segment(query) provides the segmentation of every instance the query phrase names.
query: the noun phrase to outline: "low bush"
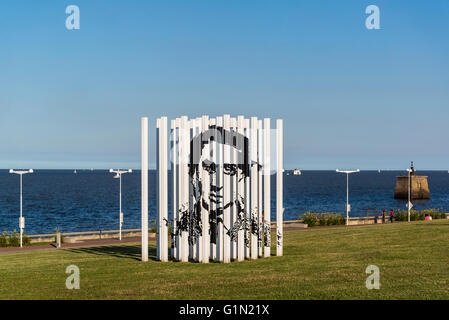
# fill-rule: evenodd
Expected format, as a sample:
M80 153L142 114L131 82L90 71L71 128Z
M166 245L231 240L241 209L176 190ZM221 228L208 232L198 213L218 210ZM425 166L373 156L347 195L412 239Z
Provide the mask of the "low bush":
M8 245L8 240L6 231L3 231L1 235L0 236L0 247L7 247Z
M19 235L16 231L15 229L14 231L9 233L8 240L8 246L13 247L18 247L20 246L20 242Z
M23 246L27 246L31 245L31 241L29 237L24 234L22 238L22 240Z
M302 217L303 223L307 224L309 227L318 226L344 225L345 224L345 220L341 215L332 213L318 213L306 212Z
M425 220L426 215L431 216L433 220L434 219L446 219L446 213L439 209L426 209L422 210L411 210L410 213L410 221L416 221ZM397 221L408 221L408 211L403 209L399 209L401 210L396 210L394 213L394 220Z
M19 247L20 245L20 237L19 233L15 230L11 232L3 231L0 235L0 247ZM22 238L22 242L23 246L26 246L31 244L30 238L23 234Z

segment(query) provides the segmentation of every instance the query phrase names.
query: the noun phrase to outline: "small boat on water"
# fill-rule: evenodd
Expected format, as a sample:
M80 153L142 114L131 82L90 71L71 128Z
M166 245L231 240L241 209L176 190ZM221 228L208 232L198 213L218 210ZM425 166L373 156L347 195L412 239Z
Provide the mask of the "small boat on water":
M74 173L75 174L77 174L77 170L75 168Z
M293 174L294 175L301 175L302 174L300 170L301 169L294 169Z
M379 168L378 173L381 173L381 170Z

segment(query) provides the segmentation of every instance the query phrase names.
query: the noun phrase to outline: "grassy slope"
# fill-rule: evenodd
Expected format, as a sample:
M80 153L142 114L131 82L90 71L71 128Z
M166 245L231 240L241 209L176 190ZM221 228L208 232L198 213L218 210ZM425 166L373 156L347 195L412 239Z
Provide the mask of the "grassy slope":
M223 299L449 299L449 220L442 221L402 223L370 226L285 232L284 256L228 264L160 263L153 260L147 263L140 262L140 245L136 244L16 253L0 255L0 299L7 299ZM72 263L81 269L81 290L67 290L65 286L65 268ZM365 268L372 263L380 268L381 290L367 290L365 286ZM154 242L149 257L154 259Z

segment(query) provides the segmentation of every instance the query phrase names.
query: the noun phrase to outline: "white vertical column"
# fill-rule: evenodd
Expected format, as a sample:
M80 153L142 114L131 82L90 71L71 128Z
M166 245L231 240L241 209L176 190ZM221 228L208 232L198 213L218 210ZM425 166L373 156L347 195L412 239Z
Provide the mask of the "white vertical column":
M205 208L201 204L202 227L203 243L203 247L202 258L201 262L205 263L209 263L210 244L209 225L209 213L210 203L209 199L210 187L210 175L208 171L204 169L201 163L202 189L203 187L202 201L206 204L207 208ZM202 116L202 132L206 133L209 127L209 120L208 116ZM202 153L208 160L210 153L210 147L209 143L205 143L203 148Z
M224 142L223 137L220 132L216 132L219 136L216 139L217 143L216 147L217 157L217 174L216 172L217 180L217 189L216 193L217 205L217 245L216 254L218 262L223 262L223 220L224 216L223 207L223 148L224 144L221 142ZM216 123L218 129L223 128L223 117L217 117Z
M197 135L199 139L196 140L197 144L193 148L195 149L190 152L197 153L197 158L194 157L194 165L197 165L197 169L195 177L196 193L196 202L200 201L202 195L199 187L203 180L202 173L203 175L202 162L201 164L200 153L202 152L201 147L202 136L203 130L203 126L202 117L194 119L197 126ZM204 245L203 237L204 233L203 222L203 213L202 204L200 204L196 207L195 211L196 215L196 219L200 220L201 229L201 233L197 235L196 242L196 246L195 250L196 252L195 257L196 261L201 262L203 261L203 243ZM199 212L196 211L199 206Z
M195 200L197 195L195 191L197 186L196 181L196 173L193 177L189 175L189 237L193 237L189 242L189 257L193 260L197 260L196 254L197 252L196 247L198 245L191 242L194 237L194 227L192 230L192 223L195 213ZM198 128L197 123L195 119L189 119L189 133L193 140L197 136L198 132ZM189 141L189 149L191 147ZM194 149L189 151L193 152Z
M277 119L276 124L276 137L277 159L276 184L276 221L277 219L276 228L277 239L276 246L276 256L283 256L283 214L284 210L283 205L283 148L283 119Z
M141 261L148 261L148 117L142 117L141 120Z
M171 120L171 141L172 151L171 160L172 182L172 221L173 221L171 233L171 256L173 259L177 259L176 252L176 246L177 248L176 239L176 227L178 206L177 199L177 150L177 133L176 120Z
M237 246L237 260L242 262L245 258L244 253L244 243L245 237L243 226L244 228L244 223L245 213L244 215L245 208L243 207L244 212L237 212L238 233ZM244 178L243 171L238 170L240 166L244 171L244 162L243 164L244 157L239 157L236 162L237 168L237 172L236 176L237 182L236 200L244 206L244 199L245 191ZM237 131L239 134L239 138L236 142L241 146L240 154L244 155L244 141L242 138L244 134L244 116L237 116ZM236 211L240 210L235 203Z
M158 132L158 204L158 248L157 252L159 261L168 261L168 229L167 225L168 221L168 195L167 197L168 189L167 164L167 118L163 117L158 120L157 124Z
M258 120L258 146L257 159L259 165L258 168L258 200L259 201L258 208L258 218L257 216L258 222L258 256L262 258L263 252L263 234L262 230L263 222L263 170L262 172L263 166L263 127L262 120Z
M238 224L237 219L237 208L236 204L237 196L237 174L231 176L231 190L232 188L231 196L231 200L232 204L231 209L231 228L234 232ZM234 238L231 242L231 259L236 261L237 257L237 239L238 235L234 233ZM237 162L237 151L234 145L234 141L232 141L231 150L231 163L235 169ZM231 130L234 136L237 131L237 123L236 118L231 118Z
M157 260L160 260L161 254L161 241L160 226L161 210L160 187L160 182L161 184L160 177L160 147L160 118L157 118L156 123L156 163L157 181L156 194L157 204L157 208L156 231L156 256Z
M178 173L177 196L178 205L177 220L177 237L176 241L177 245L176 252L176 257L178 261L182 261L183 253L183 233L180 227L181 227L182 212L184 211L183 193L184 187L183 183L184 175L184 164L183 166L185 160L183 156L185 147L184 146L184 142L185 132L181 118L177 118L176 121L177 127L179 128L178 135L178 157L177 155L178 163Z
M214 230L210 225L210 237L213 237L215 241L214 244L211 239L210 246L210 257L212 260L216 259L216 252L217 226L216 221L217 223L217 215L216 217L217 209L217 190L210 190L215 194L215 199L209 201L210 205L209 210L213 217L212 217L215 223ZM213 136L209 141L211 159L210 159L215 166L215 170L217 168L216 163L217 163L216 146L216 141L217 137L216 132L216 128L213 132ZM216 171L211 171L210 178L210 186L215 188L217 186L217 182ZM216 127L216 119L214 118L209 120L209 129L212 125L215 129Z
M249 171L247 171L247 174L245 178L245 232L244 236L245 240L244 254L246 260L250 257L249 243L250 244L250 216L251 209L250 202L250 182ZM246 148L249 163L244 165L249 165L251 160L249 157L250 149L249 151L250 146L249 142L250 132L250 120L245 118L245 134ZM245 167L245 170L248 170L249 167Z
M231 222L230 215L231 217L230 206L224 208L223 213L224 228L223 245L223 263L230 263L230 239L229 232L231 228ZM231 182L229 174L224 174L223 185L223 202L225 206L230 203L230 186ZM230 155L231 149L229 140L223 144L223 160L224 164L229 165L230 163ZM230 116L225 114L223 120L224 121L223 130L225 135L225 139L227 140L231 138L229 134L230 130Z
M188 181L189 213L189 223L189 258L193 260L198 260L197 251L197 245L199 244L193 242L196 237L196 230L194 225L192 222L196 217L196 212L195 205L198 193L197 184L197 173L194 173L193 177L189 174L187 177ZM188 143L189 153L189 160L192 152L194 152L196 146L191 145L190 136L192 140L199 134L199 128L197 119L191 119L188 121L189 133L189 139ZM195 165L195 162L191 163L189 162L189 166L188 171L192 170L190 165Z
M250 139L251 153L250 158L251 156L251 191L250 189L251 197L251 259L258 259L258 240L257 233L258 223L257 219L258 213L258 174L257 151L258 140L257 129L258 121L256 117L251 117L251 135Z
M182 165L183 169L182 174L182 195L183 211L187 211L187 216L189 211L189 176L188 167L190 144L190 128L187 116L182 116L181 121L183 129L183 144ZM182 233L182 253L181 262L188 262L189 256L188 231L185 229Z
M168 226L169 222L168 215L168 200L169 202L168 195L168 157L169 153L168 146L168 121L167 117L162 117L163 139L163 155L162 160L163 160L162 164L163 174L162 178L163 186L163 198L162 196L163 204L163 223L162 227L163 233L163 248L164 250L162 255L163 261L168 261L168 254L169 250L168 245L169 244L168 239Z
M263 165L264 169L264 222L263 220L264 228L264 257L270 257L271 251L271 196L270 191L271 185L270 172L271 168L270 159L271 146L270 141L270 119L265 117L264 122L264 147L263 151L264 157L264 161Z

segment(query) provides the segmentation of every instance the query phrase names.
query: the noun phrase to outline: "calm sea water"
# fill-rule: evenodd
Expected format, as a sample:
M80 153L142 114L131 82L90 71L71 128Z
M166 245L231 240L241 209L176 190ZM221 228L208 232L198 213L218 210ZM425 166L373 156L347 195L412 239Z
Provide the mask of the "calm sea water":
M85 171L79 170L76 175L70 170L36 170L34 174L25 175L23 181L23 209L26 220L26 234L52 233L56 227L65 232L118 229L119 180L106 170ZM344 212L346 197L346 175L330 171L303 171L302 176L284 175L284 194L285 220L297 219L298 215L307 211L320 212ZM405 209L405 202L393 199L396 176L405 173L396 171L364 171L350 175L349 185L350 189L351 216L365 216L368 209ZM16 229L18 225L19 207L19 176L11 174L6 170L0 170L0 231ZM123 196L124 228L140 228L140 170L129 174L123 175ZM417 174L427 175L432 198L428 201L414 202L414 209L439 208L449 211L449 174L445 171L418 171ZM149 200L150 206L149 211L150 219L156 219L156 173L150 170L149 179L150 189ZM274 192L275 176L272 176L272 208L273 220L275 213L275 196Z

